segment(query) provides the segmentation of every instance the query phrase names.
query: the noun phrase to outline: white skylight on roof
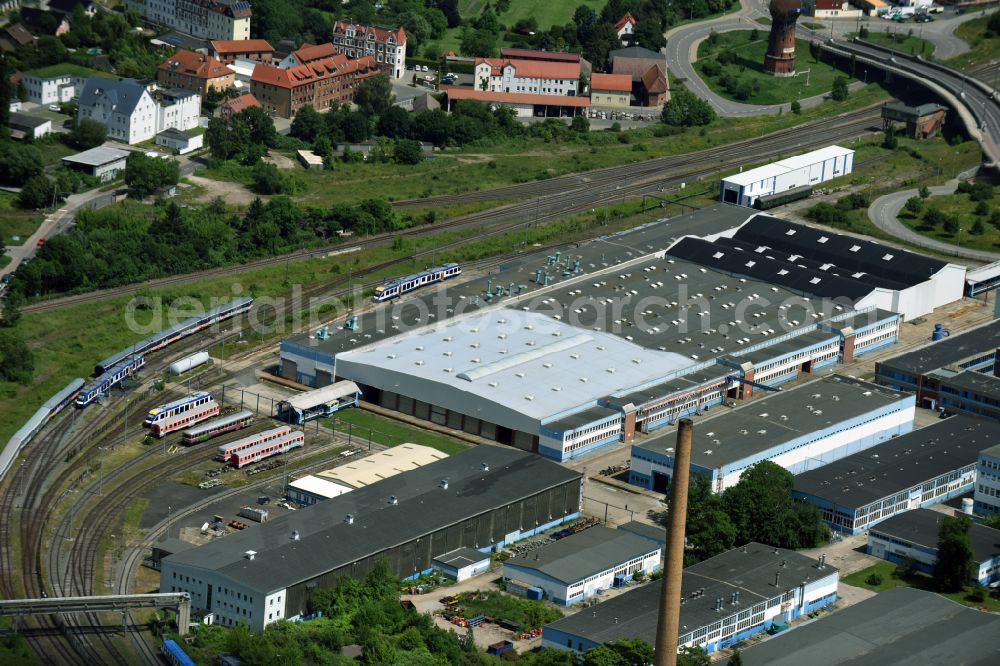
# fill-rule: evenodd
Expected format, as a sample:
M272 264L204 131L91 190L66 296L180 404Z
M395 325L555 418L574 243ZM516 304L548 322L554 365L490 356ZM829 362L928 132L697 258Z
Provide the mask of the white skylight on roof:
M724 253L722 252L716 252L715 254L714 252L713 258L718 259L724 256Z
M747 268L751 268L756 265L754 264L757 262L751 261L747 261L745 265Z
M820 270L826 271L833 267L833 264L829 263L825 263L820 266Z
M794 229L790 229L786 231L785 235L789 236L793 236L796 232L796 230Z
M817 284L821 282L821 278L817 277L814 277L810 279L810 283L813 284Z
M824 243L828 242L829 238L825 236L821 236L817 241L819 243Z
M859 245L853 245L850 249L849 247L849 251L854 252L858 252L861 248L861 246Z
M785 269L782 269L778 271L778 275L786 275L790 272L789 271Z
M886 253L888 254L883 255L882 260L887 261L891 261L894 257L894 255L890 253Z

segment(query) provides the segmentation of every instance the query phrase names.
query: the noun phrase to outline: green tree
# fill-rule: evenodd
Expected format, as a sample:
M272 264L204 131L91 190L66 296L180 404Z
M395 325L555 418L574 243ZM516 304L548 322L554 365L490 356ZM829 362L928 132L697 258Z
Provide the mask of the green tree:
M969 231L970 235L983 235L985 232L985 227L981 218L977 218L973 223Z
M791 112L795 114L801 114L802 109L799 101L796 100L791 103L790 108Z
M393 151L393 158L396 163L410 165L421 163L423 155L421 144L417 141L409 139L397 139L394 144Z
M971 522L966 516L948 516L941 519L937 548L938 552L933 574L936 584L942 591L949 592L961 591L970 579L973 565L973 553L971 540L968 533Z
M915 216L920 214L923 209L923 200L919 196L908 198L904 207L906 211Z
M711 661L707 653L703 648L697 647L683 647L679 650L676 662L676 666L710 666Z
M9 290L4 301L2 313L0 313L0 327L9 328L14 327L20 320L21 316L20 307L23 302L23 297L17 290Z
M466 28L463 33L461 41L460 50L464 55L474 57L490 57L495 55L496 49L497 33L487 30Z
M389 109L394 102L391 83L384 73L363 80L356 90L355 101L359 110L368 118L379 117Z
M0 137L4 138L8 135L9 125L9 106L11 101L15 95L15 90L10 80L10 74L7 57L0 58Z
M679 86L672 91L671 99L665 104L661 114L661 119L663 123L676 126L702 126L710 124L715 118L715 112L708 103L700 99L685 87Z
M922 219L925 224L932 227L937 227L945 224L947 217L939 209L932 207L928 207L924 213Z
M179 179L179 163L172 159L156 157L151 157L140 151L130 152L126 160L126 167L124 173L124 180L129 189L129 196L138 199L144 198L160 188L176 185Z
M34 145L11 142L2 142L0 146L0 183L15 186L22 186L32 177L42 174L44 167L44 163L39 149Z
M55 187L55 183L44 175L37 175L32 177L24 184L18 197L18 204L21 208L34 210L46 208L53 205L55 199L62 199L56 196Z
M898 139L893 129L890 128L885 131L882 143L882 147L891 150L895 150L898 146Z
M583 662L584 666L630 666L622 656L608 645L600 645L586 651L583 656Z
M623 663L627 666L646 666L653 663L654 657L654 649L650 644L640 639L622 639L611 643L607 645L621 657Z
M736 528L738 544L753 541L786 548L814 547L821 543L827 531L822 525L819 513L810 511L799 502L792 499L793 478L790 472L770 461L762 461L744 471L738 483L724 491L722 499L724 508Z
M743 666L742 657L740 650L736 649L730 657L728 662L728 666Z
M983 217L990 215L990 209L989 204L985 201L979 201L974 209L974 213L976 216Z
M691 547L691 553L696 560L703 560L730 549L736 545L737 529L723 507L721 496L713 493L710 480L703 475L692 475L689 485L687 527L686 537Z
M954 216L945 216L943 223L943 229L947 234L951 235L955 235L960 232L960 228L959 224L957 220Z
M576 132L583 133L589 132L590 128L589 120L585 115L581 114L579 115L575 115L572 120L570 125L570 129Z
M392 138L406 138L410 136L411 132L411 118L410 113L398 106L392 105L386 111L379 115L378 130L378 134Z
M267 195L285 193L286 189L285 182L281 174L276 165L268 162L260 161L253 168L253 179L252 188L255 193Z
M300 108L291 124L289 133L292 137L300 139L308 143L312 143L320 134L324 132L325 126L323 118L312 106L307 104Z
M1000 511L982 520L982 525L995 529L1000 529Z
M930 189L926 186L921 186L918 191L919 198L925 199L930 196Z
M831 94L831 98L836 101L843 101L847 99L849 94L848 83L848 79L843 76L838 76L834 79ZM810 45L814 44L810 41Z
M107 134L106 127L101 123L91 118L81 118L67 136L67 142L72 146L81 150L87 150L101 145L106 140Z
M32 380L34 369L33 351L16 331L8 329L0 331L0 379L23 384L28 384Z

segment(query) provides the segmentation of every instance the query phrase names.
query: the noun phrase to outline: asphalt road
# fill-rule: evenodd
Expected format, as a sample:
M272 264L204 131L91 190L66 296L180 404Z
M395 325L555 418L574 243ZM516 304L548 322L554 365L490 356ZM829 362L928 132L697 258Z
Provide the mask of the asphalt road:
M875 200L868 209L869 218L880 229L903 241L951 256L956 256L988 263L1000 260L1000 253L971 249L929 238L909 228L899 221L898 216L908 199L918 195L918 189L910 189L885 195ZM959 180L952 180L943 185L929 188L931 195L948 195L954 193Z
M788 105L757 105L734 102L714 93L698 75L693 66L697 58L697 46L712 33L759 28L764 35L769 27L754 22L754 18L768 16L767 2L763 0L741 0L740 11L713 20L690 24L666 32L668 66L677 77L685 79L686 86L711 105L719 115L735 117L776 114L781 107L788 112ZM959 24L977 17L979 13L960 15L946 13L936 15L933 22L923 24L907 23L901 24L876 18L820 20L804 17L800 19L797 31L799 38L811 40L824 40L832 36L839 37L857 31L861 23L874 32L914 31L914 35L921 36L935 44L935 58L942 59L953 57L968 51L968 44L951 34ZM804 109L824 102L825 94L819 94L799 101ZM803 25L804 21L824 23L825 30L813 31ZM856 82L851 89L861 88L864 84Z

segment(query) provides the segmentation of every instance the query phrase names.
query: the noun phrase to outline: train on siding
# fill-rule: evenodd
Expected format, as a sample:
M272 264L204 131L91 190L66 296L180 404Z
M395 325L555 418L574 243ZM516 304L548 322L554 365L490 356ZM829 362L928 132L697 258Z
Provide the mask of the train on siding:
M104 372L87 383L76 396L75 403L77 407L85 407L108 393L110 389L132 375L145 365L145 357L140 354L125 359L110 367Z
M212 394L208 392L198 391L183 398L157 406L149 411L144 422L145 427L151 427L159 422L171 419L174 417L205 405L213 400Z
M260 432L219 446L217 450L217 454L216 459L223 462L228 462L232 459L233 455L262 443L274 441L290 433L291 429L288 425L283 425Z
M186 445L191 445L203 442L225 433L239 430L250 426L253 422L254 417L252 412L248 410L243 410L239 412L203 423L192 428L185 429L182 433L182 442Z
M168 639L163 642L162 651L165 660L172 666L196 666L195 662L188 656L177 642L171 639Z
M210 326L215 323L240 315L248 311L253 303L254 299L250 297L244 297L232 301L224 305L212 309L201 315L197 315L146 338L96 364L95 369L95 377L102 375L107 369L128 358L160 349Z
M461 265L454 263L450 263L427 269L420 273L390 280L375 288L372 302L379 303L396 298L424 286L446 280L461 274Z
M229 462L238 469L274 456L277 456L304 445L304 433L300 431L293 431L270 441L260 443L232 454Z
M166 419L156 421L150 428L151 435L160 438L171 432L183 429L219 415L221 406L213 400L210 401Z
M35 413L12 437L7 446L0 450L0 479L3 478L23 448L53 416L57 414L67 405L73 403L84 384L84 379L77 378L43 404Z

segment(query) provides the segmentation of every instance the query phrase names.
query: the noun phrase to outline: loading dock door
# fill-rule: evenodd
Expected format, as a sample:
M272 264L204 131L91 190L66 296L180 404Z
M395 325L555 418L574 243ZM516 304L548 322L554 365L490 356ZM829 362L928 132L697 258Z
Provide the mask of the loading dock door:
M327 371L317 369L316 374L316 388L321 388L330 385L332 382L332 374Z
M661 472L653 471L652 474L652 491L666 494L669 486L670 476Z
M725 203L738 204L738 191L730 189L725 189L723 195L723 200Z
M281 361L282 376L286 379L297 381L297 363L286 358Z

